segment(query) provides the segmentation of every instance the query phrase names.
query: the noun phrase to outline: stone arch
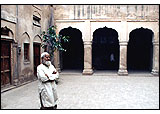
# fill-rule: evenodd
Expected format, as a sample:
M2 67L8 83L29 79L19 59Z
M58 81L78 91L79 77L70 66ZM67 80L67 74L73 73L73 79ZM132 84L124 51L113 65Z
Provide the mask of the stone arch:
M121 35L123 24L122 22L95 22L92 24L91 31L91 39L93 42L93 34L97 29L98 28L104 28L106 26L109 28L113 28L116 32L117 30L118 36L118 40L121 41ZM118 25L120 26L117 26Z
M137 22L130 22L128 23L127 38L128 43L129 41L129 35L133 30L137 28L137 29L140 28L147 28L153 32L154 34L153 33L153 37L152 41L159 41L159 26L157 22L151 22L145 23L139 22L141 23Z
M38 35L36 35L33 40L34 43L40 43L41 45L42 41L42 40L40 36Z
M13 39L14 37L13 31L9 28L6 26L5 27L1 27L1 35L7 36Z
M119 46L118 33L115 29L104 27L103 28L99 28L95 30L93 34L92 47L92 65L94 70L118 70L119 66Z
M137 28L133 30L129 33L129 39L127 49L127 70L132 71L132 70L141 71L150 71L152 70L152 66L153 50L153 42L152 44L154 34L152 30L151 29L140 27L142 28Z
M65 69L70 69L70 70L74 69L78 70L82 70L84 65L84 47L82 37L82 33L79 29L70 27L66 28L65 28L60 31L59 34L63 36L69 36L69 42L66 43L62 42L62 45L65 50L66 48L66 52L60 52L60 65L62 66L60 66L62 70Z
M22 43L30 43L30 37L28 33L26 32L22 34Z
M60 33L61 30L65 28L69 28L70 27L78 29L79 31L81 31L82 34L82 40L83 40L83 43L85 41L86 38L85 38L86 37L86 29L84 29L84 26L87 26L85 25L85 22L82 21L82 22L78 23L76 22L76 23L64 23L62 22L61 24L60 22L56 23L57 29L56 29L56 33ZM83 22L83 23L82 22Z

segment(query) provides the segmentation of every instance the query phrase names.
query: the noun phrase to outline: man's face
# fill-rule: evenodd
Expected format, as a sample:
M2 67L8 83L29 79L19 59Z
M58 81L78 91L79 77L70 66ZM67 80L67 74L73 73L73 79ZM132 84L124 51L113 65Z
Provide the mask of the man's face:
M45 61L50 61L50 55L48 54L46 54L44 58Z
M50 55L46 54L43 59L42 62L44 64L48 66L50 66Z

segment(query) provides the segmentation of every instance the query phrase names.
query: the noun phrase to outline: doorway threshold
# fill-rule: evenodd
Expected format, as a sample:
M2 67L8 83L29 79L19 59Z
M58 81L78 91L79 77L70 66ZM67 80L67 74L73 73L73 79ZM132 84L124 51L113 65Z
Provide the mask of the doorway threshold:
M92 75L85 75L81 74L83 73L83 70L62 70L60 73L60 75L69 76L119 76L118 73L118 71L116 70L94 70ZM138 76L139 78L139 76L144 77L154 77L154 76L151 72L147 71L130 71L129 69L128 74L128 76L133 76L134 77Z
M115 70L94 70L93 76L118 76L117 72L119 71Z
M62 70L60 73L60 75L73 75L77 76L78 75L82 75L82 72L84 71L80 70Z
M144 76L151 77L149 76L153 77L153 74L149 71L134 71L130 70L132 71L129 70L128 72L128 76Z

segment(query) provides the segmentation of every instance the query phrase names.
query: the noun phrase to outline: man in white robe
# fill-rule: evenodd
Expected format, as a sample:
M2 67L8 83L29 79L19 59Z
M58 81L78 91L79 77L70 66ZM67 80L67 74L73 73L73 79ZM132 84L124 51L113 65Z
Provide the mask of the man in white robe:
M51 63L50 60L50 55L46 52L44 52L41 54L42 62L37 68L37 75L39 82L38 88L40 99L41 108L39 109L56 109L57 107L57 100L58 100L56 88L57 84L56 86L55 80L58 79L59 75L59 74L55 68Z

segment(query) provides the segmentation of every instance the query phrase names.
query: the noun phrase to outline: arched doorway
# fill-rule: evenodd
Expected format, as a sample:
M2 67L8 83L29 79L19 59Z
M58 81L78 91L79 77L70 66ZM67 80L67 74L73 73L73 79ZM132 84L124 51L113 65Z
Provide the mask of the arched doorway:
M82 34L80 30L76 29L77 28L67 27L69 28L65 28L60 31L60 35L65 36L69 36L69 42L66 43L62 42L62 46L65 50L66 48L66 52L62 51L61 53L60 51L60 59L61 57L60 64L61 70L83 70L84 64L84 47L82 38Z
M105 28L100 28L96 30L95 31L93 34L92 52L92 62L93 70L118 70L119 66L119 44L118 35L117 31L111 28L103 27Z
M33 53L34 67L34 74L36 77L37 71L37 67L40 63L40 59L41 47L41 39L39 35L38 35L34 37L33 48Z
M137 71L151 71L152 69L152 64L153 48L152 42L153 32L151 30L143 28L139 28L134 30L130 33L129 38L129 42L127 48L127 67L128 71L136 70Z
M13 70L12 66L12 62L13 62L11 58L14 58L12 57L13 49L12 51L13 47L13 41L14 43L13 36L13 32L9 28L5 26L6 27L2 27L1 30L1 88L10 86L12 83L13 79L12 70Z

